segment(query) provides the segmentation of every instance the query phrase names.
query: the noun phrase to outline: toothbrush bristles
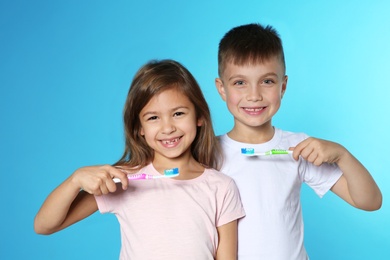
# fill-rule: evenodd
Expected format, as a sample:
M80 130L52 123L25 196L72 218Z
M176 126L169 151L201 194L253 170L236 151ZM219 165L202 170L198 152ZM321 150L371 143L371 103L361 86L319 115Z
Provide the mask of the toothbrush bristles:
M241 148L241 153L246 154L253 154L254 152L254 148Z
M169 176L175 175L179 175L179 169L177 168L170 168L172 169L168 169L164 170L164 175Z

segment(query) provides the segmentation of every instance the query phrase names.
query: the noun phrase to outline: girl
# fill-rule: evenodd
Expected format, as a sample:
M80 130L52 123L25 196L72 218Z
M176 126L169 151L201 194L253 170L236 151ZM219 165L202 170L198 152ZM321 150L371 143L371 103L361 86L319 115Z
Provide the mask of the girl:
M40 234L50 234L65 228L90 215L99 209L101 213L111 212L116 215L120 224L122 245L119 259L197 259L236 259L237 249L237 220L245 215L242 207L237 189L231 178L217 172L214 168L219 169L220 159L220 150L212 126L209 109L199 86L189 71L176 61L168 60L151 62L142 67L135 76L131 85L125 105L124 118L126 143L123 157L113 166L98 166L79 168L49 195L36 216L34 224L35 231ZM163 178L154 180L128 180L128 173L144 173L160 176L169 168L179 168L179 176L174 178ZM113 178L119 179L122 187L114 182Z

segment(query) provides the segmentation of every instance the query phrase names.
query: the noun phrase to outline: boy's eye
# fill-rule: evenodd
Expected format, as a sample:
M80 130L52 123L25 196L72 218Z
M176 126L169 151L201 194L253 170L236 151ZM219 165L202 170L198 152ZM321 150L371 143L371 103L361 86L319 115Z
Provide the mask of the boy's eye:
M236 81L235 80L234 85L244 85L244 81L240 80Z
M274 82L274 80L270 79L265 79L263 82L266 84L273 84Z

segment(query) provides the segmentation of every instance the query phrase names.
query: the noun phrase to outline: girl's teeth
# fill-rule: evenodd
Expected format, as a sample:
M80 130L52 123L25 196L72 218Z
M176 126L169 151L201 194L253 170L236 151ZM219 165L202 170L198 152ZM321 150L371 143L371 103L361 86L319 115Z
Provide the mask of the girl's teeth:
M177 139L165 140L161 141L164 143L162 144L172 144L178 141L179 139L180 138L175 138Z

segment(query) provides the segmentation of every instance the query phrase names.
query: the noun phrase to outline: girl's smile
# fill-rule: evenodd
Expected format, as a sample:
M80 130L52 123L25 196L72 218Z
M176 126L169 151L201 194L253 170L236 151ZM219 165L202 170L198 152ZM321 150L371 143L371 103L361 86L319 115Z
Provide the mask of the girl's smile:
M179 138L174 138L170 139L160 140L163 146L169 148L171 148L177 146L179 141L180 141L181 137L177 137Z
M201 121L197 120L194 106L188 97L174 87L153 96L141 111L139 115L141 126L141 134L145 139L148 144L154 151L154 161L160 158L176 158L185 155L190 155L190 147L197 133L197 126L201 126Z

